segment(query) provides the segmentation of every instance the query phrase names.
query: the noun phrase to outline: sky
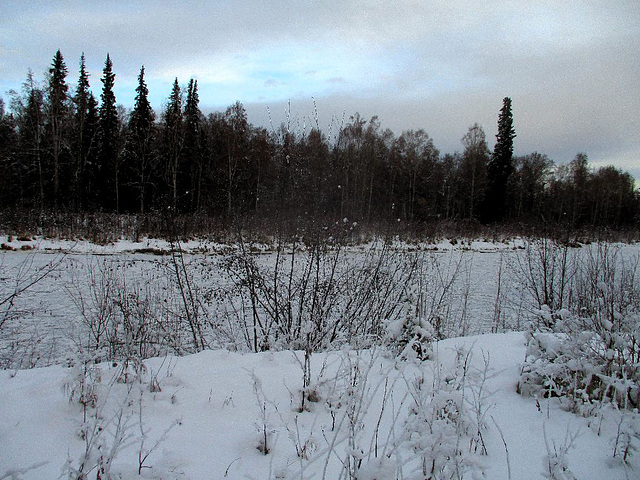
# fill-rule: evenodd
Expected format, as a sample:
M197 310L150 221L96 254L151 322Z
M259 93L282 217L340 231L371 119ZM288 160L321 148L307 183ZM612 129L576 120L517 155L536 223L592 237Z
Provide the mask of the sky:
M424 128L442 154L463 150L461 138L476 121L485 129L490 148L494 145L499 111L505 96L512 98L515 134L515 154L544 153L558 164L568 162L579 152L586 153L592 166L614 165L632 174L640 187L640 1L634 0L576 1L339 0L147 1L118 0L84 1L0 1L0 95L8 102L10 89L20 90L30 68L41 83L57 49L61 50L69 70L69 83L75 88L81 53L85 54L92 90L99 97L101 72L108 52L116 75L116 101L129 109L133 106L138 73L143 64L153 106L159 111L167 101L175 77L184 86L192 77L199 82L200 106L204 112L223 111L238 100L244 104L251 123L268 127L288 121L301 133L317 124L328 133L357 112L367 120L377 114L383 126L398 135L404 130Z

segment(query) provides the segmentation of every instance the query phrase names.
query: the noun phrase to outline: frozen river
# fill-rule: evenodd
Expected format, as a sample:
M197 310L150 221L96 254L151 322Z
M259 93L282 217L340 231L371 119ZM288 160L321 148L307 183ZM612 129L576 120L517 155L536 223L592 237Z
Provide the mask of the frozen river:
M213 348L247 349L251 347L250 331L232 324L252 311L251 302L239 292L247 288L245 263L233 263L234 253L189 253L179 257L120 251L106 252L84 250L65 252L52 250L8 251L0 252L0 323L0 363L5 368L25 368L62 362L73 353L88 348L100 334L101 315L120 316L125 322L129 318L151 318L166 330L182 328L176 318L184 315L192 323L194 315L199 319L203 344ZM421 312L433 321L440 338L524 329L536 306L527 287L527 272L531 272L532 253L520 244L491 249L471 245L461 249L416 249L388 250L383 268L375 269L375 275L399 272L398 281L407 281L407 286L386 295L395 295L392 301L410 308L406 311ZM252 288L262 288L265 296L271 294L269 283L279 275L284 276L280 289L288 288L288 296L301 295L301 303L316 301L286 283L289 274L305 286L301 279L311 264L319 267L308 278L327 276L327 269L333 266L334 289L323 290L325 294L339 297L358 287L355 283L367 280L380 258L379 246L348 247L338 253L332 250L316 257L307 252L298 252L292 259L290 249L285 248L279 256L275 251L248 255L258 280ZM615 245L621 259L637 259L639 245ZM570 261L585 255L592 247L567 249ZM344 315L348 298L331 305L336 315ZM421 261L408 278L406 265L417 259ZM269 310L268 300L255 308L260 312Z

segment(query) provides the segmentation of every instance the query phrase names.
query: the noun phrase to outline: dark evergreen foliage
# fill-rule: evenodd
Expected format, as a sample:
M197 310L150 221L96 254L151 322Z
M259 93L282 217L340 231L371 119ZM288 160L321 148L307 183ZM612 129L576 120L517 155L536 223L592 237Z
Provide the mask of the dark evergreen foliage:
M244 107L239 101L227 108L224 117L224 146L226 157L223 161L225 166L224 172L226 195L226 214L231 218L235 215L244 214L253 202L247 201L250 194L249 184L250 174L250 163L247 155L249 139L249 125ZM290 162L290 157L284 159L284 163Z
M142 214L148 205L153 203L153 193L157 172L157 162L155 114L148 99L148 89L144 77L144 66L142 66L139 74L134 107L129 118L128 129L125 150L124 172L123 177L127 187L128 196L125 211L136 211Z
M533 227L573 229L601 227L620 229L639 225L640 197L632 176L613 167L592 169L585 154L578 154L570 163L557 165L545 155L537 152L513 158L514 129L510 98L505 98L498 120L498 134L494 152L490 155L482 126L474 124L462 138L463 152L441 155L425 130L409 130L396 136L375 117L368 120L358 114L331 125L327 134L312 121L295 122L289 112L283 126L269 130L250 125L243 105L238 101L223 111L204 116L200 110L198 83L192 78L183 89L175 79L165 109L157 120L149 100L144 66L140 70L134 106L125 122L126 112L115 104L113 65L108 55L104 66L100 107L91 91L84 56L80 59L79 75L73 98L69 97L64 60L59 50L55 55L43 90L29 73L21 93L12 92L8 110L0 100L0 218L21 216L41 221L48 212L105 213L133 213L164 220L184 214L183 231L197 218L215 218L221 223L250 219L261 225L311 223L345 232L358 228L356 224L385 225L385 229L424 228L429 222L442 221L464 225L502 222Z
M182 209L192 213L200 209L203 169L203 160L204 138L202 128L202 114L199 107L198 85L196 80L191 79L188 85L187 94L184 111L184 138L183 161L184 166L180 190L187 191Z
M183 185L177 181L182 175L181 160L184 134L181 90L177 78L174 82L169 102L163 116L163 143L165 162L165 179L168 190L165 195L167 205L175 212L177 212L178 202L187 192L182 189Z
M510 97L504 97L503 104L498 120L498 130L493 154L487 166L487 186L483 210L483 218L485 222L498 222L503 221L507 212L507 184L509 177L513 172L513 140L516 135L513 126L513 119L511 109L511 101Z
M47 111L47 134L49 159L47 173L52 179L51 201L56 209L60 203L61 178L68 179L69 175L68 162L64 155L68 151L70 128L69 119L68 87L66 83L66 77L69 72L59 49L55 55L49 73ZM68 185L61 185L66 190Z
M80 61L79 77L73 101L75 108L73 118L73 126L71 140L72 169L71 174L71 190L73 210L78 211L88 208L89 192L89 186L93 183L88 175L87 168L90 164L90 153L95 136L97 124L96 102L90 90L89 75L86 69L85 58L83 52Z
M113 71L113 65L108 53L107 55L101 81L103 85L99 110L99 118L98 139L99 143L98 162L96 172L96 189L99 197L103 198L106 210L119 212L119 153L118 148L120 128L120 123L116 106L116 99L113 89L115 81L115 75Z
M15 122L14 118L6 112L4 99L0 98L0 205L4 205L6 208L13 205L16 197L20 196L19 184L15 175L20 172L17 156L18 139Z
M83 199L84 210L105 210L108 206L103 202L104 198L100 197L100 182L99 178L100 170L100 142L98 137L99 131L99 116L98 103L94 95L90 92L87 102L87 107L85 119L82 128L82 149L81 153L83 162L81 179L80 198Z

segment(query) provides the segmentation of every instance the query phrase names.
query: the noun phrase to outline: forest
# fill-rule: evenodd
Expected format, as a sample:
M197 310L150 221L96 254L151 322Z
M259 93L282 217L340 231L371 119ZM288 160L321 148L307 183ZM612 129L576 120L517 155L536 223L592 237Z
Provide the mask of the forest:
M22 89L0 102L0 411L0 479L64 478L78 480L226 478L404 480L634 478L640 469L640 194L631 175L612 166L595 169L580 151L570 163L556 163L543 153L513 155L517 131L510 96L497 105L497 136L492 152L482 126L476 123L461 133L461 152L441 153L425 130L407 130L397 136L376 117L334 117L326 132L321 129L317 109L301 124L289 110L282 125L252 126L240 101L221 112L203 113L196 78L183 85L176 79L162 110L152 108L142 66L132 109L116 103L114 65L107 54L98 97L92 91L83 54L75 87L61 52L57 50L42 83L30 71Z
M321 131L316 110L306 126L293 121L290 113L281 125L267 128L250 124L242 103L237 102L222 112L203 113L199 106L198 80L190 79L185 87L176 78L163 110L157 113L149 102L144 66L140 70L133 109L118 104L113 90L117 78L108 54L103 69L99 102L91 88L83 54L80 60L76 86L71 86L69 69L58 49L42 84L29 72L21 92L8 91L8 103L0 98L0 223L6 230L42 229L47 219L74 218L97 214L134 214L144 218L164 218L168 213L194 218L215 218L218 224L229 224L240 219L254 219L265 223L285 219L311 219L323 222L343 221L393 228L399 223L418 226L440 222L474 225L518 225L521 229L554 226L569 229L636 230L640 219L640 195L630 174L612 166L593 169L585 153L579 153L567 164L557 164L540 151L514 157L513 144L516 133L511 112L511 99L506 97L499 113L497 143L491 152L482 126L475 123L461 137L462 151L442 154L424 129L404 131L398 136L384 126L379 118L364 119L358 114L333 120L328 131Z

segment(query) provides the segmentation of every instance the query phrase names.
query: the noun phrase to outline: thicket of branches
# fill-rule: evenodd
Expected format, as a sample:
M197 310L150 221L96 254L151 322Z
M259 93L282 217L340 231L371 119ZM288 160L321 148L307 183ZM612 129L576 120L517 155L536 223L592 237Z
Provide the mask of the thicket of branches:
M441 154L425 130L410 130L396 136L375 117L367 121L357 114L342 122L334 121L328 132L321 131L316 113L307 127L295 123L289 115L283 125L267 129L250 124L240 101L223 111L204 115L200 109L197 80L190 80L185 88L175 81L166 106L157 117L149 102L144 67L140 71L134 107L129 110L117 104L113 89L116 80L111 59L107 56L101 80L100 103L91 91L83 55L75 90L70 87L66 63L58 50L42 85L30 72L21 92L10 92L8 109L0 98L0 203L5 225L12 218L41 218L46 213L118 213L155 214L168 211L227 219L242 217L263 219L304 217L376 223L433 221L509 222L528 225L559 224L569 228L592 227L622 228L639 225L640 197L631 175L611 166L594 170L581 152L569 164L557 165L545 155L537 152L518 157L512 157L514 132L510 98L506 98L499 119L499 133L495 151L490 153L482 126L472 125L461 140L463 153Z

